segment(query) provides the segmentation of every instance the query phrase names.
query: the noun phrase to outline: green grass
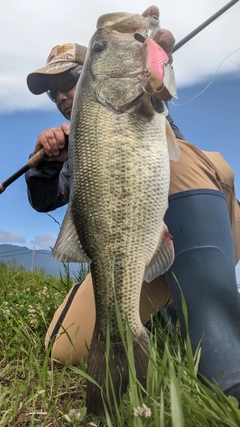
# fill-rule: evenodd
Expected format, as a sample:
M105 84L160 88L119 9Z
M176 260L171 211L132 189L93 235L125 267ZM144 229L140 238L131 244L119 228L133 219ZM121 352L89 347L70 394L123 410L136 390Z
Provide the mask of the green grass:
M156 320L150 331L151 350L147 384L147 390L142 390L135 377L130 334L123 334L128 352L130 379L129 389L120 404L106 411L104 419L99 419L86 415L85 400L87 372L85 364L75 367L64 365L53 361L44 350L44 337L53 314L76 279L70 277L66 266L65 274L59 278L50 277L40 271L28 272L15 266L0 265L0 323L1 327L0 340L0 427L45 426L63 426L140 427L144 426L153 427L208 427L240 426L240 413L237 402L234 398L226 398L216 386L211 390L203 385L196 377L199 353L192 355L189 343L185 345L178 330L174 333L168 328L164 330ZM123 327L119 318L119 328Z

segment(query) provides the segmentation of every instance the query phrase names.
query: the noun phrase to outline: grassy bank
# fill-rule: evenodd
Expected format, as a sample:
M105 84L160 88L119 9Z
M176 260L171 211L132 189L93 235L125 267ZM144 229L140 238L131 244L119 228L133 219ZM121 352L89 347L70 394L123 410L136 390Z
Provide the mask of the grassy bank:
M192 356L190 348L183 344L179 330L175 333L162 329L160 325L154 326L150 334L151 344L151 353L148 376L147 394L142 394L141 388L136 382L131 354L128 355L131 375L129 390L121 404L114 409L113 413L106 413L106 418L101 420L85 415L85 382L86 366L72 367L53 362L44 351L44 336L53 314L76 279L71 279L66 268L66 275L58 279L47 276L42 272L27 272L17 267L0 264L0 323L1 327L0 342L0 426L33 426L85 426L138 427L142 426L163 427L205 427L240 426L240 412L235 398L226 398L216 386L214 391L203 386L196 377L198 359L199 355Z

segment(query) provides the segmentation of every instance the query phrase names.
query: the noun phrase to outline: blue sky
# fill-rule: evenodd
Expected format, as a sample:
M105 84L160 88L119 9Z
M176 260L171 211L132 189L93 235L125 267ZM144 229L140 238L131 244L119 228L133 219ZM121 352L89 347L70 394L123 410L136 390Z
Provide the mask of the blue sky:
M35 96L28 91L26 84L27 74L44 65L50 50L54 45L74 41L86 45L94 31L98 17L104 13L120 11L142 13L150 4L145 0L133 0L130 5L127 0L112 0L111 4L106 0L96 4L95 0L91 0L83 4L77 0L50 0L43 0L32 7L32 0L8 0L1 11L0 22L0 38L5 41L0 46L1 61L0 66L0 120L1 132L0 136L1 156L0 183L26 163L29 153L33 150L38 133L49 127L60 125L64 119L45 95ZM170 104L171 115L187 140L206 150L213 151L220 151L234 170L237 195L240 199L240 59L240 2L174 54L174 65L179 99ZM60 227L49 215L35 212L28 203L25 180L21 177L0 195L0 243L10 243L45 249L53 245ZM174 34L176 41L180 40L228 2L224 0L196 0L193 7L193 0L187 0L183 3L176 0L161 0L160 22L163 28L169 28ZM65 211L65 207L52 212L52 216L61 224ZM204 89L213 78L212 84L204 92Z

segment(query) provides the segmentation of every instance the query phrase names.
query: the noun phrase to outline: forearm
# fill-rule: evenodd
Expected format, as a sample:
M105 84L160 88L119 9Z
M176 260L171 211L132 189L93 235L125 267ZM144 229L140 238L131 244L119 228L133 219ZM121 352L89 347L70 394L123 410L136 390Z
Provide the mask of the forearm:
M42 162L38 167L30 169L25 175L27 186L28 199L32 207L39 212L46 212L51 211L68 203L69 199L69 182L70 176L68 162L63 163L57 162Z

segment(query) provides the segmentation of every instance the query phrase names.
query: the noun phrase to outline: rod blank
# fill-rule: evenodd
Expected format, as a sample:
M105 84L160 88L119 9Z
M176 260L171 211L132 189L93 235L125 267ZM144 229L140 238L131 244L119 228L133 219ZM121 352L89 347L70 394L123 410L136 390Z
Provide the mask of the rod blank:
M173 53L175 52L186 43L190 40L196 35L209 25L226 11L239 1L240 0L233 0L223 7L217 12L209 18L203 23L185 37L176 44L175 45L173 48Z

